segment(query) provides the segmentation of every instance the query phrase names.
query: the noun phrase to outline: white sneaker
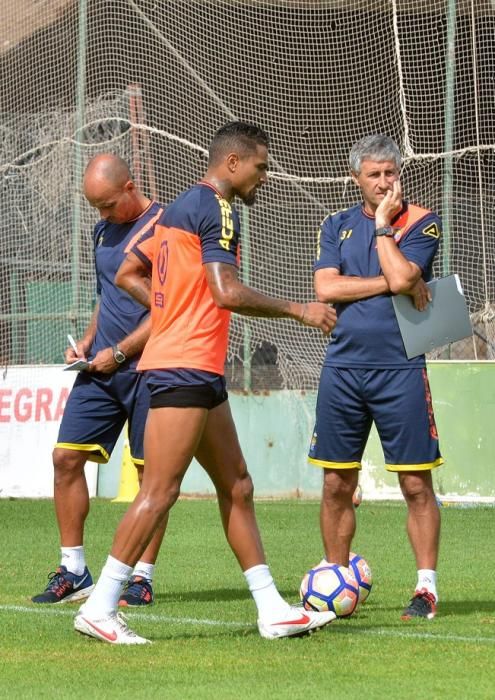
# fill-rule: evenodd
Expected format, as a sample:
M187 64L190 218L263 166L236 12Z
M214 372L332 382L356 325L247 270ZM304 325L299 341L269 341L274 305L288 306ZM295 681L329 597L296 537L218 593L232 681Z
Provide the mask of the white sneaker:
M258 628L262 637L268 639L273 639L285 637L300 636L310 634L314 631L328 624L336 619L336 614L330 611L326 612L317 612L305 610L303 607L295 606L290 606L285 614L278 620L269 622L258 619Z
M81 633L112 644L120 644L131 645L152 643L149 640L139 636L128 627L124 614L116 612L104 617L96 619L85 614L83 606L79 611L74 620L74 629Z

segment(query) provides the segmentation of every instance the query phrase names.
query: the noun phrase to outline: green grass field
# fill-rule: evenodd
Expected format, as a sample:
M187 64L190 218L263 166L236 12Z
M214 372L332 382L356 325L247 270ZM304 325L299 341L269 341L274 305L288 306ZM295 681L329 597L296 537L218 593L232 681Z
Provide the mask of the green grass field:
M224 539L215 502L209 500L181 501L174 508L155 579L156 605L144 611L130 613L131 626L154 641L152 646L130 648L114 647L75 634L71 625L78 604L41 607L32 605L28 598L44 589L47 573L58 565L58 542L52 505L50 501L0 500L1 541L0 556L0 697L49 698L62 695L74 698L292 698L310 700L317 698L495 698L495 663L494 508L443 508L439 614L434 621L401 622L400 615L415 582L415 568L404 530L405 506L399 503L379 504L365 501L358 511L358 531L354 548L367 558L374 573L374 587L366 604L348 620L339 620L309 638L274 641L260 639L255 624L255 608L236 563ZM321 558L317 503L301 501L257 502L257 511L269 562L280 591L290 600L296 600L303 572ZM95 499L87 522L86 551L92 575L97 575L107 555L115 527L126 507Z

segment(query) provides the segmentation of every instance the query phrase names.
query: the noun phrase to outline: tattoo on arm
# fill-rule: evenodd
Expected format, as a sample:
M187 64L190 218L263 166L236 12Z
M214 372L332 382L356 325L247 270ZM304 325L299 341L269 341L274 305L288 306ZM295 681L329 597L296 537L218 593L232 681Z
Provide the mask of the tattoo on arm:
M250 287L244 285L238 278L238 272L235 266L223 263L211 263L206 265L207 280L215 302L219 305L246 316L267 317L293 317L295 313L291 312L292 302L267 296Z

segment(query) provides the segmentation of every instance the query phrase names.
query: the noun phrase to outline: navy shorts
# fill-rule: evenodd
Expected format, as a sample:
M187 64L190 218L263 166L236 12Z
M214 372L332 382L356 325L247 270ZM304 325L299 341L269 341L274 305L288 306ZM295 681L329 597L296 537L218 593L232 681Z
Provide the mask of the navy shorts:
M110 375L79 372L69 396L60 427L56 447L81 450L88 452L88 459L101 463L107 463L126 421L128 421L128 433L131 458L137 464L144 464L144 454L143 447L145 423L149 406L149 394L144 377L141 373L132 371L118 371Z
M193 407L211 410L228 399L228 395L224 376L201 370L180 368L178 369L150 370L146 371L146 379L150 394L150 408L170 407L181 408L188 408Z
M308 461L317 466L332 469L344 469L361 468L361 461L371 427L374 421L382 445L387 471L410 471L429 470L443 463L440 453L427 373L425 368L389 369L382 370L324 367L321 374L316 411L316 422L310 446Z

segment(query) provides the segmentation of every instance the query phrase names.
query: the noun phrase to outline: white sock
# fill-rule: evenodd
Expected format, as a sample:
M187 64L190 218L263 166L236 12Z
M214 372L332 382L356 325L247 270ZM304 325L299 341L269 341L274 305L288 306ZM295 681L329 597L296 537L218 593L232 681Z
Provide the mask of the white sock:
M136 564L133 571L133 576L139 576L146 579L150 582L152 582L154 573L155 565L140 560Z
M276 587L268 566L264 564L252 567L244 572L245 577L250 591L257 607L259 617L267 619L275 618L280 615L285 613L290 606L280 595Z
M132 567L108 555L107 561L96 584L94 589L84 605L84 613L97 619L104 617L117 610L119 599L125 585L132 572Z
M67 570L79 576L82 575L86 566L84 548L81 544L81 546L71 547L61 547L61 566L65 566Z
M421 569L417 571L418 579L417 583L416 590L426 589L426 590L434 595L437 602L438 602L438 595L436 585L436 579L437 575L435 570Z

